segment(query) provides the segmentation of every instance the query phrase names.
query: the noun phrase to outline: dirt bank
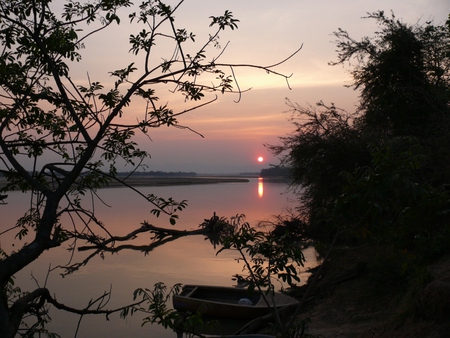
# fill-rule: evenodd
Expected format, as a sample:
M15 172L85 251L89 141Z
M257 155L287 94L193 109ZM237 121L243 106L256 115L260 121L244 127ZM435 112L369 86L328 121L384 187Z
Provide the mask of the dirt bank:
M434 281L441 281L445 283L450 283L450 255L441 258L429 266L427 270L427 281L420 285L413 286L405 284L397 283L387 275L373 272L374 252L342 251L337 251L327 264L312 294L309 298L299 318L304 319L308 318L311 322L308 326L309 333L315 337L343 337L414 338L427 338L450 337L450 316L448 312L431 314L433 310L424 304L423 291L426 285ZM386 272L390 271L387 266Z

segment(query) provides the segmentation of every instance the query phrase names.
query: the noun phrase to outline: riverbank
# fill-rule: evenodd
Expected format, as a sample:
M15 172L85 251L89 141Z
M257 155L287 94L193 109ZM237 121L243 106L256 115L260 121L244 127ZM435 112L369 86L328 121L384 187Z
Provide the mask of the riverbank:
M388 261L382 267L374 265L380 262L379 252L368 248L361 248L353 250L340 250L330 257L320 275L318 281L299 316L299 320L309 320L308 333L313 337L335 338L339 337L352 338L400 338L415 337L428 338L446 337L450 331L450 317L447 311L436 312L437 307L426 303L424 287L431 282L435 281L450 286L450 254L445 255L427 266L427 281L422 285L404 283L393 278L394 274L389 273ZM442 299L448 299L448 291L439 294ZM437 302L444 304L447 310L449 301ZM304 286L304 290L309 286Z
M133 187L138 186L158 186L181 185L207 184L228 183L242 183L249 182L249 179L245 178L235 177L171 177L141 176L132 176L125 179L126 178L119 177L119 179L124 179L126 184ZM124 184L120 182L116 181L112 181L105 187L118 187Z
M131 176L127 178L120 176L117 178L124 181L126 185L134 187L141 186L159 186L182 185L207 184L230 183L244 183L249 182L248 178L236 176L237 177L213 176L208 176L200 177L196 176L176 177L154 176ZM125 186L121 181L111 180L108 185L102 187L104 188ZM6 185L6 179L0 176L0 188Z
M302 337L319 338L432 338L449 337L450 323L450 253L444 254L426 266L421 280L402 279L402 272L396 271L398 267L390 256L385 257L386 251L378 247L363 246L356 248L344 248L333 250L324 263L311 270L312 274L305 285L291 289L290 295L303 302L296 322L304 324ZM267 324L271 320L259 321L255 320L244 333L261 333L274 335L273 326Z

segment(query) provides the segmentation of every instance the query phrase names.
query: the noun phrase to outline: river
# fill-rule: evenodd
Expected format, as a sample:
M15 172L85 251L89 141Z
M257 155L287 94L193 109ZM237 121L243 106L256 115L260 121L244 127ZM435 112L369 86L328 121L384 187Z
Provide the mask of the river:
M78 271L63 278L57 268L48 274L48 270L67 263L71 257L66 245L43 254L39 259L17 275L15 284L25 290L31 290L38 285L48 287L60 303L73 307L85 308L91 299L95 299L111 289L112 296L106 308L120 307L132 301L133 291L138 288L152 288L155 283L163 282L168 286L178 283L189 284L204 284L230 286L234 285L232 275L242 272L242 263L236 263L234 252L223 252L216 256L217 249L201 235L180 238L157 248L147 254L134 251L122 251L117 254L105 254L105 258L96 257ZM246 220L252 225L285 212L296 205L295 195L287 191L287 183L266 181L252 177L249 182L191 185L138 187L145 194L154 194L165 198L172 197L177 200L188 200L188 207L180 213L180 218L175 226L170 225L167 218L162 217L158 218L150 214L151 207L134 193L126 188L109 188L100 190L99 194L105 204L96 202L95 210L99 219L113 232L123 235L140 226L141 222L146 221L156 226L162 226L182 230L198 229L198 225L215 213L219 216L230 217L240 214L246 214ZM48 325L48 329L59 334L63 337L74 337L78 327L77 337L87 338L126 337L176 337L173 332L165 330L160 326L147 324L141 327L142 315L137 314L124 320L114 313L108 320L103 316L84 316L78 326L78 316L51 309L50 314L53 320ZM1 206L0 210L2 219L1 232L12 225L23 211L29 201L27 195L19 192L9 193L8 206ZM315 265L315 255L311 252L306 252L308 261L306 265ZM137 240L140 244L149 242L149 235L141 234ZM5 243L5 236L1 236L2 248L8 250L14 242ZM79 261L86 257L86 253L76 253L72 261ZM303 283L306 275L301 275ZM15 248L20 246L15 242Z

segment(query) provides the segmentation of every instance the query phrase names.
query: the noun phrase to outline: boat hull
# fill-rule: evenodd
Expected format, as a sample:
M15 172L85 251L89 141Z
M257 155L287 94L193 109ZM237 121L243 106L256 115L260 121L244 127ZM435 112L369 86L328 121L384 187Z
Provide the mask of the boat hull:
M271 310L265 302L260 292L256 291L250 292L246 289L241 289L229 287L203 286L187 285L183 287L181 294L173 296L173 305L176 310L184 312L188 311L195 313L200 310L205 315L217 317L240 318L255 318L268 314ZM299 303L294 299L286 295L275 293L275 303L277 308L295 305ZM249 300L252 305L238 303L248 303Z

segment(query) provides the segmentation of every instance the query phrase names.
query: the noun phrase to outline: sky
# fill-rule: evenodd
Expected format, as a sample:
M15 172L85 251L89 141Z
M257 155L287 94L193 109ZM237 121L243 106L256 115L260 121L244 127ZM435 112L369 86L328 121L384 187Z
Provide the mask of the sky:
M241 89L253 88L240 98L236 95L219 95L218 101L179 117L180 124L188 126L197 132L164 127L152 130L149 135L151 139L139 137L140 146L151 154L147 170L178 171L194 171L198 173L231 173L256 172L280 162L265 149L264 144L279 144L279 138L293 131L293 126L288 120L286 98L303 106L314 105L319 99L353 112L358 99L358 93L344 86L350 84L349 68L330 66L328 62L337 60L336 48L332 34L339 28L347 30L352 37L358 40L364 36L372 36L377 28L374 20L362 19L367 13L382 10L388 13L392 10L398 19L411 24L431 20L436 24L443 24L450 12L450 2L446 0L282 0L278 1L268 0L186 0L176 13L176 24L195 33L198 41L204 41L212 31L208 28L211 15L218 16L229 10L239 22L237 30L227 30L220 35L220 45L228 45L221 58L221 62L246 63L267 66L283 60L303 44L302 50L291 59L274 69L285 74L291 74L288 87L284 79L260 70L236 69L236 75ZM85 81L87 72L93 81L110 81L107 75L110 71L121 68L130 63L127 41L132 27L124 23L95 35L85 42L83 61L73 69L77 81ZM169 103L175 111L180 111L190 106L167 89L159 94L161 103ZM132 106L126 115L133 118L140 110L138 106ZM162 45L160 55L154 55L157 63L167 52ZM265 157L261 164L257 160L259 156ZM170 5L178 2L169 0ZM119 169L128 170L132 168L126 167ZM212 50L216 54L223 51Z

